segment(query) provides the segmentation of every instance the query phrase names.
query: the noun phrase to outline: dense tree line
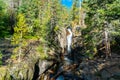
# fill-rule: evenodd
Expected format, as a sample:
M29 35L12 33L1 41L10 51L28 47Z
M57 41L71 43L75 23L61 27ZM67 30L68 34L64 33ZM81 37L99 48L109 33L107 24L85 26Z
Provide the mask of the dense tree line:
M120 1L118 0L103 0L105 1L97 0L91 0L93 1L88 0L84 0L82 5L84 5L82 6L86 9L85 11L87 15L86 16L85 20L87 27L84 31L83 29L84 39L84 43L86 47L86 53L92 53L96 54L97 52L97 46L103 44L104 44L106 37L105 39L105 34L103 33L107 32L108 37L107 44L111 45L111 46L115 44L115 39L116 37L120 37L120 30L119 32L120 28L120 23L119 25L120 19L119 20L120 16L120 8L119 10L120 6ZM116 47L118 47L117 45Z
M116 37L120 37L120 1L118 0L103 0L105 1L97 0L83 0L82 5L80 4L79 0L73 0L72 10L66 10L68 9L63 6L62 7L60 0L10 0L10 4L8 0L2 1L4 0L0 0L0 37L5 37L12 34L12 43L18 45L18 47L14 50L17 54L19 49L19 59L22 54L22 47L26 46L27 45L27 41L28 39L33 40L40 40L41 44L38 49L42 54L40 55L44 55L45 52L53 48L56 49L60 48L59 47L59 43L57 35L58 35L62 27L68 27L66 26L71 25L73 29L77 27L75 26L79 26L81 30L78 33L82 31L82 41L84 48L84 53L89 56L92 57L96 54L97 54L97 49L98 45L100 45L104 39L104 30L107 30L109 35L108 44L113 43L110 45L119 44L114 42L116 38ZM76 30L73 35L76 36ZM84 22L84 18L85 20L85 25ZM18 56L18 54L15 55ZM87 27L85 28L82 27ZM119 43L118 39L117 40Z

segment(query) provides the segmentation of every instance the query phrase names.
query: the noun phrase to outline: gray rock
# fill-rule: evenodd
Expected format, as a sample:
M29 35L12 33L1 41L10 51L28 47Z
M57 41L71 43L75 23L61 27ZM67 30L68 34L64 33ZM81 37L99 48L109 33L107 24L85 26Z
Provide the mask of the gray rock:
M110 73L104 70L101 72L101 77L104 79L106 79L110 77Z

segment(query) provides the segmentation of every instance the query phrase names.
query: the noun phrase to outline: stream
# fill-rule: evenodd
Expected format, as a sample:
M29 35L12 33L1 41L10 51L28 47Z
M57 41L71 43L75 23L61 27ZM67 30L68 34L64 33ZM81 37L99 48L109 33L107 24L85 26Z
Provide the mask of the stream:
M49 68L45 70L51 73L49 73L50 79L52 78L54 80L82 80L80 77L75 74L75 71L79 65L80 64L77 64L73 61L75 60L74 57L75 59L74 53L75 51L71 49L72 41L72 34L73 36L71 28L68 27L66 31L66 38L67 42L66 40L67 46L67 48L66 53L61 53L63 54L61 60L52 64L53 65ZM54 68L52 71L52 66ZM45 71L44 73L46 73Z

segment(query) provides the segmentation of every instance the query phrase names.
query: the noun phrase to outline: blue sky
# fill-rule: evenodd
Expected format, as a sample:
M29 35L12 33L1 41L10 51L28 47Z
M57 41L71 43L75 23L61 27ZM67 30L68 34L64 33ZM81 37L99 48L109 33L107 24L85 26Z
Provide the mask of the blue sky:
M73 0L61 0L62 2L61 1L62 5L63 5L70 9L73 3ZM79 0L81 1L83 0Z
M62 2L61 1L62 5L63 5L67 7L67 8L71 8L73 1L74 0L61 0Z

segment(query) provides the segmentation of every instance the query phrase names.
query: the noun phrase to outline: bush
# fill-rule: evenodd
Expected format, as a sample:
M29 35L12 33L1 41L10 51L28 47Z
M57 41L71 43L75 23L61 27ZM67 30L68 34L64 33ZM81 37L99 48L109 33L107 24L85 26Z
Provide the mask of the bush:
M3 56L1 50L0 52L0 65L2 65L2 58Z

